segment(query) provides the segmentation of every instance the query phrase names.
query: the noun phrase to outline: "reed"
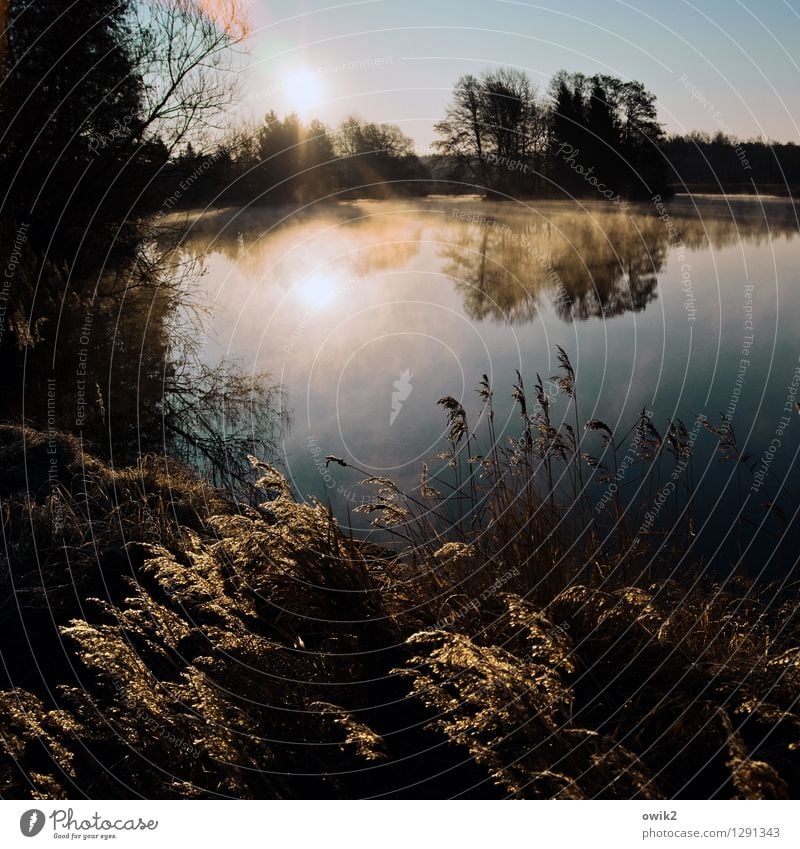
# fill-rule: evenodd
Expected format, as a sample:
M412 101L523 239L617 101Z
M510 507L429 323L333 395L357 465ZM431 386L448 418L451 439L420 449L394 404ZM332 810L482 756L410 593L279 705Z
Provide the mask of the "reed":
M71 437L0 427L0 498L7 565L1 576L0 791L5 798L131 797L242 798L332 797L707 798L796 798L800 790L800 616L792 571L774 582L750 580L740 568L713 576L690 544L704 520L694 486L695 430L675 418L660 433L646 411L619 436L601 420L569 426L553 412L561 407L537 377L533 405L519 374L510 394L520 417L514 436L496 432L495 392L484 375L477 390L482 410L471 430L465 406L451 397L442 400L449 427L444 462L424 464L413 493L331 457L377 493L366 508L382 537L342 533L330 504L297 504L281 471L251 456L261 504L238 504L178 464L148 456L131 468L110 469ZM642 531L642 515L654 509L660 486L679 467L681 501L661 508L673 521ZM700 421L699 431L718 442L721 461L751 468L730 429ZM563 351L561 401L577 416L579 388ZM598 519L596 500L617 477L619 490ZM780 522L776 495L769 495L771 521ZM50 475L50 452L55 445L57 476Z

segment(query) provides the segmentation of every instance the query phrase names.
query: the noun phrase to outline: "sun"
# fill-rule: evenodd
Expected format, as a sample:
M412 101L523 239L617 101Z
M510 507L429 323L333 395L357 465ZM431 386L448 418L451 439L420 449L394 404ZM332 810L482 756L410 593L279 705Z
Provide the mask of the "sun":
M303 280L296 286L295 291L301 300L311 309L318 310L330 305L337 296L337 281L332 275L322 272L314 272Z
M288 75L284 81L284 88L287 99L294 110L302 111L318 104L321 99L323 87L320 77L308 69L301 69Z

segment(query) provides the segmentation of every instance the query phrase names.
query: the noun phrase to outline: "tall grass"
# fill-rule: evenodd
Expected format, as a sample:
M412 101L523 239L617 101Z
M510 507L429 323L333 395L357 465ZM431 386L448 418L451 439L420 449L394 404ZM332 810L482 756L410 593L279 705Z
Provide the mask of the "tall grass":
M495 391L484 375L477 390L481 409L472 426L462 402L442 398L448 437L438 464L424 464L413 492L354 469L377 494L364 508L392 543L343 533L328 506L296 503L281 472L251 457L263 504L244 508L179 466L149 456L131 468L111 470L70 437L0 427L2 526L6 563L0 612L0 790L4 797L328 797L785 798L800 793L800 632L796 584L755 582L737 568L715 577L691 551L698 524L693 461L696 432L717 440L721 459L748 468L730 426L669 421L661 433L645 410L624 434L595 419L580 427L577 381L566 353L561 352L557 397L537 375L532 399L520 374L511 389L520 421L512 443L496 430ZM660 507L671 522L642 531L642 518L677 467L681 497ZM616 475L629 489L611 494L599 514L595 505Z
M696 511L699 494L695 450L703 444L703 465L711 453L735 468L738 507L745 502L744 476L756 470L753 454L739 449L732 423L722 416L718 426L699 414L688 428L681 418L668 419L661 431L646 408L620 433L599 418L580 423L577 377L567 353L558 345L559 373L546 382L536 372L532 398L519 370L511 389L520 424L517 433L497 434L494 409L495 389L484 374L476 390L482 407L472 430L463 403L448 395L438 402L446 414L447 449L436 457L443 462L432 474L430 463L423 464L418 485L412 492L402 491L392 480L366 478L361 484L379 483L380 493L359 511L376 515L372 523L408 545L404 553L412 559L433 554L445 541L469 544L487 564L523 566L519 584L545 600L571 580L591 576L644 586L671 573L676 561L685 561L687 570L701 565L703 554ZM725 573L746 574L747 570L755 530L789 548L797 539L797 527L787 519L800 505L771 468L777 484L775 496L766 487L753 512L735 511L737 555L725 562Z

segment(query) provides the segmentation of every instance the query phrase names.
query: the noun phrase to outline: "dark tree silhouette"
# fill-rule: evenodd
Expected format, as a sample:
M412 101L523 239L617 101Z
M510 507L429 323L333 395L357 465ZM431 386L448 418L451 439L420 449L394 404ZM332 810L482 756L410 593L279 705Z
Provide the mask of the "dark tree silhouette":
M487 167L484 150L489 141L484 142L484 132L482 109L482 87L478 79L472 75L464 75L456 82L453 93L453 99L443 120L436 124L435 129L442 138L435 142L435 146L441 154L451 159L454 167L452 174L455 179L470 179L484 185L488 184Z
M800 146L793 142L783 143L758 139L741 140L718 133L713 137L706 133L694 132L687 135L670 137L663 145L664 154L669 166L669 179L681 189L694 188L707 192L751 192L758 190L767 193L796 195L800 189Z
M339 158L338 173L339 187L355 195L389 197L398 194L416 193L425 190L426 171L415 154L413 141L395 125L366 122L356 116L350 116L340 126L334 137L334 147Z
M450 177L457 181L467 180L489 190L515 195L531 193L538 186L548 131L545 106L539 101L534 87L524 72L505 68L486 72L478 79L468 74L458 80L445 119L436 125L436 130L441 137L435 144L437 151L451 161Z
M200 335L187 325L196 266L182 260L157 210L171 211L175 195L163 172L178 144L201 139L231 91L229 50L245 30L236 26L236 0L217 4L211 16L192 0L147 3L147 10L133 0L75 0L71 2L10 0L5 75L0 86L0 238L15 262L4 292L4 322L0 335L2 415L6 419L79 432L100 453L123 462L146 450L186 448L179 433L194 430L196 450L215 473L232 467L223 451L242 456L242 440L258 451L258 428L272 396L261 375L248 376L227 362L211 370L200 361ZM210 154L187 147L187 162Z
M140 159L132 161L127 142L140 131L144 84L131 48L130 3L117 0L81 0L69 5L53 0L40 0L34 3L10 0L7 42L6 73L0 91L0 183L3 187L2 210L4 216L31 222L31 242L41 248L47 245L51 258L77 262L74 246L84 239L83 263L102 252L105 229L100 223L121 220L139 189L141 161L159 164L156 150L140 151Z

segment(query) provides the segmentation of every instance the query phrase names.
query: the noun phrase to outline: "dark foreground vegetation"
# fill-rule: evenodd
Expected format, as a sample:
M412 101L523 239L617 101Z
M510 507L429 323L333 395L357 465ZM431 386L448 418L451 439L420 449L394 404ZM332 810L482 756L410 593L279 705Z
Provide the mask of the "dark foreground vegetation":
M203 263L180 252L180 232L168 218L180 198L185 202L204 173L187 175L183 190L172 181L182 150L207 138L235 91L236 49L248 32L235 1L216 4L214 15L193 1L78 0L68 5L50 0L11 0L2 41L5 49L0 74L0 243L2 247L0 302L0 416L4 420L71 432L92 444L95 454L120 463L132 462L143 452L163 450L198 464L211 479L229 484L243 477L233 446L252 446L253 431L266 452L281 418L279 395L263 373L250 373L234 361L210 362L202 356L204 317L200 288Z
M715 581L691 553L692 516L685 513L666 537L609 499L607 525L597 525L582 514L583 497L566 509L556 497L555 475L576 489L585 473L613 480L610 459L621 444L604 423L592 420L581 438L568 424L553 425L540 383L531 414L521 379L513 390L522 414L522 434L509 448L493 442L486 457L475 456L464 409L452 398L441 399L450 424L444 476L433 477L423 465L419 489L404 495L389 479L368 479L378 494L363 508L389 536L382 545L344 533L323 504L297 504L280 472L251 456L262 504L243 508L181 466L151 456L116 471L87 454L73 437L8 427L0 429L0 493L8 568L2 577L0 723L0 786L8 797L249 797L788 798L800 793L800 628L795 581L755 582L736 569ZM691 465L692 445L678 422L662 438L645 414L631 432L645 477ZM723 452L737 451L729 432L709 425ZM561 390L574 402L574 377L565 356ZM491 434L491 388L481 385ZM454 495L440 496L449 478Z

